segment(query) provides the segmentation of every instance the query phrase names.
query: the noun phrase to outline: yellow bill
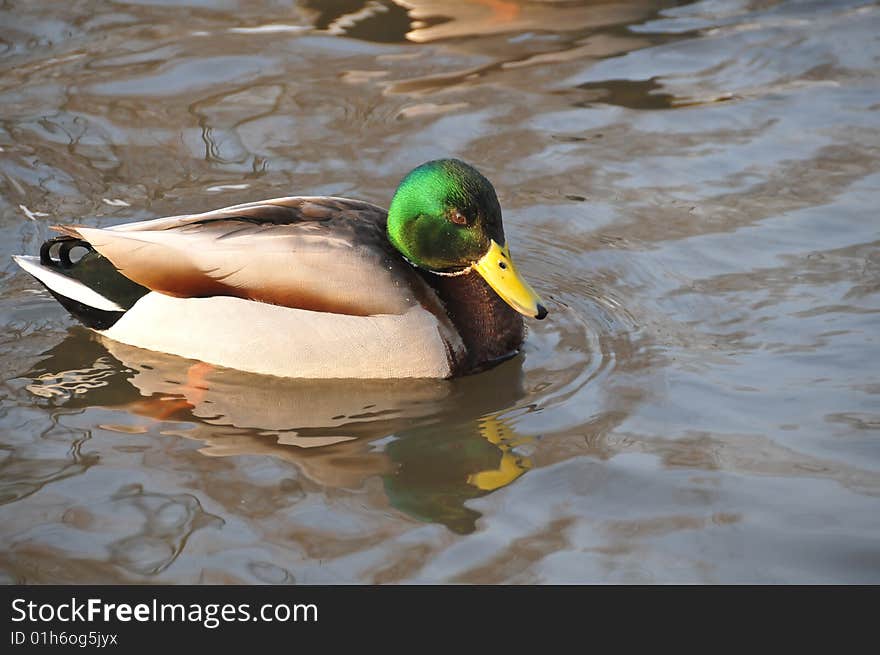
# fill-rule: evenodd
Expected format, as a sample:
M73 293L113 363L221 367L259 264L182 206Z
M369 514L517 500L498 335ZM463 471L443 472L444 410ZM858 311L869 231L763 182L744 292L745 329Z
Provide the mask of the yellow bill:
M509 248L505 246L501 246L492 240L488 252L478 261L474 264L474 268L486 281L498 295L514 309L524 315L536 318L540 320L546 317L547 311L541 302L540 298L530 286L518 273L510 257Z

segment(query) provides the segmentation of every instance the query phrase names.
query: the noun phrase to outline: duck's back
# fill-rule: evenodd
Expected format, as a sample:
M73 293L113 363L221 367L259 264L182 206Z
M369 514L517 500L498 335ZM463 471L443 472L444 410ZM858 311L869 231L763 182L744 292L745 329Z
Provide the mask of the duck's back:
M177 216L116 226L108 229L68 226L61 228L70 238L80 239L110 261L127 278L151 290L178 297L231 296L288 307L349 315L400 314L419 301L406 288L412 284L413 273L389 243L385 235L386 212L379 207L362 201L328 197L288 197L231 207L200 214Z

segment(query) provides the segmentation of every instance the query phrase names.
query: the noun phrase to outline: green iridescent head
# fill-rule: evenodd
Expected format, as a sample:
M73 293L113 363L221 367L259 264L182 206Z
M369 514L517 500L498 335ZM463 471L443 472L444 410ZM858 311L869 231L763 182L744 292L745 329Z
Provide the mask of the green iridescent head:
M389 208L388 223L388 235L391 242L410 262L423 269L435 272L455 272L469 267L486 253L493 239L500 244L504 243L500 206L493 185L474 168L459 160L449 159L427 162L410 172L399 185Z
M517 274L505 242L500 205L492 183L471 166L454 158L427 162L411 171L398 186L389 208L387 226L388 238L410 263L422 269L437 274L462 274L474 270L482 276L501 298L521 313L541 319L547 313L536 294Z

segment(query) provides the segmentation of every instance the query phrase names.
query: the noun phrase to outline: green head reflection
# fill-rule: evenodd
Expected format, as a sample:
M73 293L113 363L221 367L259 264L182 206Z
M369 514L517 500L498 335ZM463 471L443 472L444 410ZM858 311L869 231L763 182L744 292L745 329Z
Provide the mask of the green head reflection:
M480 419L456 425L433 426L411 431L387 446L386 452L396 466L394 472L384 476L386 492L392 505L419 520L441 523L460 535L473 532L480 514L466 506L466 502L508 485L531 468L531 461L515 451L516 447L529 443L533 439L518 434L508 422L495 414Z

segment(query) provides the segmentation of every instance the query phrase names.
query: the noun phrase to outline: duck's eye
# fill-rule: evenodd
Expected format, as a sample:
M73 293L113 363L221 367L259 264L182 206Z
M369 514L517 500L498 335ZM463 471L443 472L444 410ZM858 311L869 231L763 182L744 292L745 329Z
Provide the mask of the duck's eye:
M454 223L460 225L467 225L467 220L466 216L457 210L452 210L449 215L449 220Z

